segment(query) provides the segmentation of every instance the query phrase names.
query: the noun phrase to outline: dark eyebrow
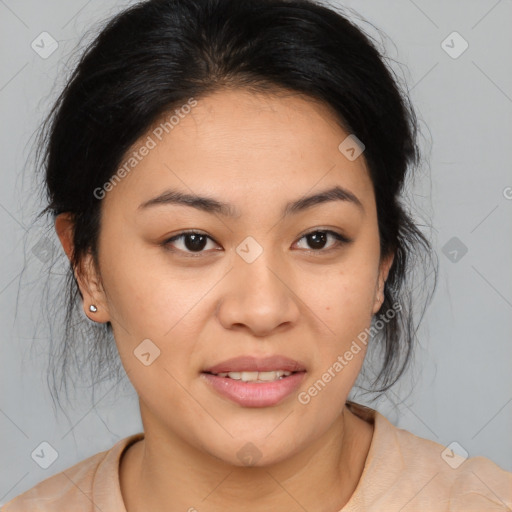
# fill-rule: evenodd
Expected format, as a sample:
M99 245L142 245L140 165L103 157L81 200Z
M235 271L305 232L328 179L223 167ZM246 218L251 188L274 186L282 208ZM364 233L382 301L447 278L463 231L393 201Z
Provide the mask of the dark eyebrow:
M168 190L160 195L146 201L139 205L138 209L144 209L153 206L160 205L175 204L189 206L208 213L215 214L219 214L228 217L237 218L241 215L234 206L209 197L194 195L185 193L175 190ZM335 201L345 201L354 204L364 215L365 211L363 205L359 199L350 191L338 186L333 187L333 188L287 203L283 209L282 216L285 217L299 212L320 204Z
M336 185L335 187L312 195L304 197L298 200L288 203L283 210L283 217L305 210L319 204L336 201L345 201L354 204L364 215L365 211L364 206L357 196L348 190Z

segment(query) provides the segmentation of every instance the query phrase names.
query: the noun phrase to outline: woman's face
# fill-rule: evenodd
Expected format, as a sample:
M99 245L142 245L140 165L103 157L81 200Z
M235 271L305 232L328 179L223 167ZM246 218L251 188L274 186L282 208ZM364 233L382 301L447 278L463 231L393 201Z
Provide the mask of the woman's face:
M379 264L379 238L374 193L363 156L356 158L338 148L347 136L324 106L298 97L278 97L237 90L218 92L167 115L165 128L158 123L126 154L128 172L111 186L103 199L99 248L100 287L86 294L86 304L95 303L100 310L91 317L101 322L111 321L122 362L138 394L146 434L171 438L232 464L271 464L304 450L334 426L361 367L365 351L364 343L349 361L344 356L381 306L383 285L392 260ZM177 203L178 194L204 197L224 207L200 201ZM312 200L307 198L338 187L338 192ZM298 371L280 379L272 370ZM336 238L336 233L352 241L343 243ZM197 234L178 237L185 229ZM357 199L343 199L342 190ZM307 391L319 380L316 393ZM266 382L244 382L241 378Z

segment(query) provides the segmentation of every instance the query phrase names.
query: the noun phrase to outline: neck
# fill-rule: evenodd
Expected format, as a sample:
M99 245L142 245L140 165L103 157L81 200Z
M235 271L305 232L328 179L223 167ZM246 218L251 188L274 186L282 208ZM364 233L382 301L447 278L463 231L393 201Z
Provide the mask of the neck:
M235 507L242 512L260 512L281 508L288 511L331 512L340 510L349 500L356 487L361 476L373 433L372 426L356 416L345 407L328 431L304 450L283 461L263 467L245 467L233 466L200 451L166 432L149 435L128 449L121 462L120 474L121 488L127 512L137 512L145 510L173 512L183 511L218 512Z

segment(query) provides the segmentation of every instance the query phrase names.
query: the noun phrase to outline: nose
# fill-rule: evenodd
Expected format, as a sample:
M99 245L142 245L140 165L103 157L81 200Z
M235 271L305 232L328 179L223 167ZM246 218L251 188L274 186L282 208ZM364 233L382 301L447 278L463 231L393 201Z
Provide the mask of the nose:
M274 332L288 329L297 323L300 313L300 299L295 290L293 273L285 267L284 263L278 264L275 258L267 257L267 251L263 252L258 258L250 263L241 258L236 257L233 269L229 272L222 296L216 309L217 316L224 328L232 330L247 330L254 336L262 337L268 336Z

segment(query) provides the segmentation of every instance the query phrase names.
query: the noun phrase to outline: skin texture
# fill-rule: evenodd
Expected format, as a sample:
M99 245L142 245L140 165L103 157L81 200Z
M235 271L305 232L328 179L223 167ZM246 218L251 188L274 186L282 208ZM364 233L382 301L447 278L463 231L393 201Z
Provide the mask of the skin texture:
M123 497L129 512L190 510L219 511L231 508L254 511L279 510L321 512L337 511L347 502L359 481L372 437L372 426L350 413L344 404L364 361L365 347L306 406L298 401L297 393L308 389L347 350L380 307L392 256L381 260L375 198L363 155L351 162L337 148L347 135L326 106L295 94L255 94L241 89L223 90L199 99L197 105L138 164L103 198L98 269L87 256L81 271L75 271L84 299L84 312L97 323L111 321L120 357L139 398L145 439L133 445L122 459L120 474ZM215 393L200 376L204 368L239 355L266 356L280 354L302 362L307 371L298 391L272 407L243 407ZM179 205L159 205L139 210L139 205L170 188L215 198L232 205L241 214L235 219ZM280 212L287 202L337 186L348 189L362 201L364 212L348 201L327 201L284 218ZM162 246L170 237L191 228L211 237L199 256L188 249L183 238ZM160 349L160 356L147 367L132 352L148 337ZM303 235L327 228L354 240L341 246L330 234L320 249ZM235 250L250 235L264 250L256 260L248 264ZM72 219L64 213L56 220L56 229L66 252L70 255ZM258 448L260 457L252 467L245 466L236 453L250 441ZM141 146L151 130L127 153ZM98 312L89 313L89 304L96 304Z

